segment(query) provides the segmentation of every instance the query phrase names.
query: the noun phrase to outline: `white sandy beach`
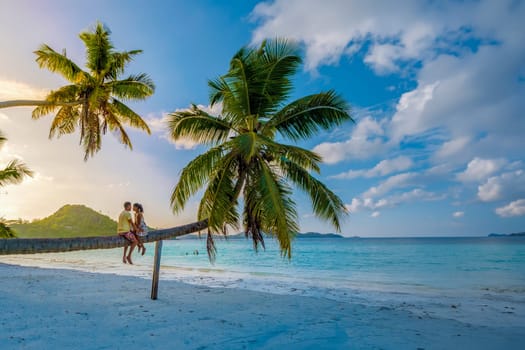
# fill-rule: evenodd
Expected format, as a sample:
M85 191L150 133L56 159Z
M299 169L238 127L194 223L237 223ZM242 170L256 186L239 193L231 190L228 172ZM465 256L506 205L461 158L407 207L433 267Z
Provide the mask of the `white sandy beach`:
M326 299L291 295L280 295L237 289L213 288L161 280L159 300L153 301L149 299L150 280L134 277L57 269L48 269L0 264L0 293L0 349L269 349L521 349L525 341L525 326L498 324L487 326L411 312L407 310L388 306L372 306Z

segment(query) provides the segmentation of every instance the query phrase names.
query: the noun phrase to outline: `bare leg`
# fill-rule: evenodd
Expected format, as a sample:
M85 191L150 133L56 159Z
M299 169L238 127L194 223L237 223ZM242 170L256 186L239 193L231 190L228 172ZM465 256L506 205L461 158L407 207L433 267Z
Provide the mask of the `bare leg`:
M130 249L126 259L129 264L133 264L132 260L131 259L131 255L133 251L137 245L137 242L135 241L131 243Z
M140 237L137 237L138 241L139 252L141 249L141 255L144 255L145 254L145 250L146 250L144 245Z
M125 245L123 249L123 262L124 264L127 263L126 257L126 253L128 248L128 245Z
M141 238L138 234L135 234L135 238L137 239L137 243L139 254L141 251L141 255L144 255L145 253L145 248L143 242Z

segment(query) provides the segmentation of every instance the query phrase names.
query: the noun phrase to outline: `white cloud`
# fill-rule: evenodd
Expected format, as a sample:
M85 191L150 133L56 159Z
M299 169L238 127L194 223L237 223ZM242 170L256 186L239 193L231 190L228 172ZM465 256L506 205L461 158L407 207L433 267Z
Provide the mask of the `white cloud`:
M391 44L374 44L364 59L364 62L370 64L376 72L381 73L385 73L394 72L398 71L398 67L395 61L402 57L401 52L402 50L399 46Z
M521 199L514 201L502 207L497 208L495 211L499 216L504 217L522 216L525 215L525 199Z
M349 140L340 142L324 142L314 147L313 151L319 154L323 157L323 161L329 164L333 164L350 159L361 159L370 157L381 153L385 151L387 146L383 139L384 132L382 124L369 116L367 116L359 121L353 129Z
M394 175L381 182L379 185L372 187L363 193L363 197L368 198L376 197L381 196L389 192L394 189L412 186L416 185L415 184L414 179L418 178L418 173L405 173Z
M10 80L0 77L0 100L26 99L40 99L46 96L47 91L45 90L36 88L28 84L21 82Z
M464 217L464 212L462 211L457 211L455 212L451 215L455 218L460 218Z
M498 176L491 177L483 184L478 187L478 197L481 201L488 202L498 200L512 200L519 196L525 195L525 174L523 170L516 170L516 171L504 173Z
M466 169L462 172L457 175L457 179L463 182L482 181L486 179L491 175L495 173L501 169L507 162L505 159L484 159L477 157L469 162Z
M462 25L469 25L474 22L481 5L450 2L437 4L412 0L400 2L394 2L386 0L369 2L345 0L329 0L321 2L313 0L279 0L257 4L251 15L260 23L253 35L253 41L259 41L267 37L283 36L293 38L306 44L306 69L313 70L321 64L336 64L344 54L350 56L367 43L370 44L364 60L379 73L398 71L399 63L422 58L432 58L437 52L436 42L458 37L463 32ZM454 40L447 40L449 46L454 46Z
M459 153L464 151L471 141L470 137L462 136L443 143L440 147L436 152L435 156L440 159L446 159Z
M350 204L345 204L345 208L351 213L358 212L361 207L362 203L360 199L358 198L352 198L352 200Z
M521 113L525 107L525 101L522 97L525 92L525 85L517 82L525 55L525 50L509 43L496 46L483 46L475 53L468 53L462 56L441 55L434 60L426 63L418 73L418 87L402 95L390 125L384 129L393 131L388 136L396 142L409 136L421 134L429 130L441 129L449 138L435 151L435 156L438 161L446 160L450 162L461 163L470 160L476 156L483 158L522 157L519 151L525 124Z
M391 121L392 138L396 141L400 141L405 135L414 135L418 133L423 132L434 126L428 123L425 111L427 104L431 102L433 98L435 89L439 86L439 81L438 81L420 87L420 88L404 93L401 97L396 107L396 112Z
M333 176L330 178L345 179L351 179L359 177L372 178L370 177L383 176L388 175L397 172L407 170L413 166L413 161L408 157L404 156L400 156L392 159L388 159L380 161L377 165L370 169L352 170Z
M398 206L405 203L420 201L431 201L442 200L446 196L426 191L420 188L416 188L409 191L398 193L376 200L371 197L367 197L366 193L361 195L360 197L354 197L350 204L346 204L345 206L350 213L354 213L362 211L373 211L377 212L378 209L390 208Z
M320 2L312 0L279 0L257 4L252 14L259 25L252 36L254 41L277 36L294 38L304 44L306 49L306 70L314 71L323 64L335 65L344 57L364 53L364 60L378 73L397 72L403 76L408 69L418 85L401 96L392 117L381 124L381 138L359 138L352 134L348 140L322 143L315 148L332 164L348 159L370 158L394 148L408 138L423 135L431 130L438 130L446 137L440 142L433 142L429 159L440 163L444 161L458 165L477 157L489 159L521 157L522 139L525 123L522 113L525 108L525 91L523 62L525 58L525 32L521 29L525 11L525 3L513 1L437 2L408 1L394 2L386 0L373 2L330 0ZM383 143L389 139L388 147Z
M370 216L373 218L379 217L380 216L380 212L379 211L376 211L372 212Z

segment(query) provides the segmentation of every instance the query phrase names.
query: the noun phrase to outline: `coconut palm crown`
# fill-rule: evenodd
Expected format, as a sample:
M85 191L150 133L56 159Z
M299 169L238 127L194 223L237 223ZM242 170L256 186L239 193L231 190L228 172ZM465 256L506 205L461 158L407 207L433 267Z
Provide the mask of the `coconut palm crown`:
M44 102L34 109L32 115L34 119L56 112L49 133L49 138L75 132L76 128L80 128L80 142L85 152L85 160L101 149L101 138L108 130L115 134L121 143L132 149L132 143L124 127L126 125L144 130L149 134L150 130L147 124L140 116L124 103L126 101L143 100L152 95L154 91L154 85L148 75L142 73L121 78L125 71L126 66L142 50L135 50L119 52L114 50L110 37L110 30L98 22L93 30L84 32L79 35L86 48L86 70L82 69L67 56L65 50L61 53L57 52L47 45L42 45L36 52L36 60L40 67L59 74L70 83L50 92Z
M259 47L247 46L238 51L231 60L229 70L226 74L209 81L211 106L222 104L222 112L217 117L193 105L190 109L170 114L168 120L169 133L173 140L188 139L209 146L209 150L193 160L182 170L180 178L171 195L171 204L175 213L183 210L190 197L205 187L198 211L198 219L209 219L207 246L212 261L216 252L212 234L226 231L227 226L239 230L241 221L245 235L252 238L255 250L264 244L263 233L276 237L283 256L291 257L291 242L298 229L298 219L296 205L292 197L292 186L298 187L309 196L315 215L333 225L336 230L340 231L342 217L346 212L343 201L310 173L320 173L321 157L314 152L298 147L295 143L351 120L348 103L332 90L309 95L288 103L292 90L292 78L302 62L298 46L286 40L276 39L263 42ZM283 143L287 140L293 144Z

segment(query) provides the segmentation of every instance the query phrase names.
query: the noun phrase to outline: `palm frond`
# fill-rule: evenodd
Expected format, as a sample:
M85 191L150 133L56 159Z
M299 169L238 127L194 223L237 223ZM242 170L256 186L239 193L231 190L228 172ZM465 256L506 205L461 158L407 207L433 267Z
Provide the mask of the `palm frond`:
M237 199L235 196L235 189L236 185L235 181L236 175L235 169L238 162L236 156L230 153L223 158L221 162L217 164L215 168L199 206L198 215L199 219L208 219L208 223L209 227L212 232L224 232L224 228L228 225L234 227L238 227L238 216L236 208Z
M59 137L66 134L70 134L74 132L77 125L79 121L79 113L78 108L73 107L69 106L61 107L53 119L50 129L49 134L50 139L56 136Z
M130 126L136 128L146 131L149 134L151 134L151 130L147 124L142 118L141 116L136 113L131 109L123 103L118 100L113 98L111 102L111 106L113 109L114 113L120 116L120 119Z
M155 90L155 86L153 82L150 77L146 74L142 73L143 74L132 75L122 80L115 80L107 83L107 85L111 90L112 95L118 98L128 100L143 100L149 97L153 94Z
M223 146L219 146L211 149L205 153L200 155L189 163L182 171L179 180L172 193L171 198L171 205L175 213L179 212L183 210L188 199L192 196L207 183L217 165L221 160L223 156Z
M259 135L259 139L263 141L263 148L265 152L263 157L268 161L291 161L309 171L314 171L318 174L320 171L319 164L322 160L321 156L314 152L295 146L287 144L277 143L269 138Z
M245 163L249 163L252 159L252 158L258 154L258 147L260 143L258 135L254 132L245 132L233 138L232 142L235 146L238 154L242 157Z
M230 79L225 76L221 76L213 80L209 80L208 84L210 88L210 106L214 106L219 103L222 103L222 110L221 112L225 119L233 125L237 127L245 115L244 112L244 105L239 100L239 96L236 95L229 84Z
M81 135L81 142L85 152L84 160L87 161L90 156L92 157L95 154L101 149L101 126L99 118L97 114L90 112L85 120L83 120L83 132Z
M72 61L65 54L60 54L47 45L43 44L38 50L34 52L37 56L36 61L40 68L45 68L53 72L59 73L67 80L72 83L79 83L87 74Z
M246 64L245 57L240 56L232 58L230 71L227 76L230 80L229 84L231 89L236 97L236 100L242 108L243 114L249 117L252 113L252 105L251 101L252 95L250 92L250 86L251 80L249 81L250 77L254 75L250 72L253 68Z
M12 160L4 169L0 170L0 187L2 187L11 184L16 184L21 183L26 176L32 177L33 173L26 165L18 160Z
M187 138L198 143L207 144L215 144L226 141L232 128L230 123L217 117L210 115L193 104L190 109L182 111L170 113L167 119L169 135L175 141L181 138Z
M125 72L125 66L133 60L136 55L142 53L142 50L130 50L132 51L116 52L111 53L110 61L105 77L107 79L114 80L118 79L119 76Z
M292 191L286 183L276 175L266 163L261 162L261 167L258 191L261 193L260 212L264 217L261 221L262 229L269 234L274 235L278 241L282 255L291 258L291 244L292 240L299 228L297 224L297 214L294 201L291 198Z
M105 132L106 127L110 129L110 130L115 136L119 141L122 144L131 149L133 149L132 145L131 140L129 136L124 128L118 115L110 112L105 114L105 120L102 129L102 133L106 133Z
M266 40L261 45L258 57L260 68L258 78L261 82L257 98L254 103L258 115L267 115L275 113L282 102L288 98L293 86L291 78L296 72L302 60L299 54L299 48L297 44L284 39L277 39L273 40Z
M215 263L217 251L215 243L213 237L212 233L208 228L207 235L206 244L208 256L211 263L213 264Z
M280 164L280 168L283 172L285 176L310 196L314 213L318 217L331 223L335 229L339 232L341 231L341 218L348 213L342 200L337 195L331 191L321 182L312 176L300 166L288 160L281 160Z
M109 71L111 60L111 55L113 47L109 37L110 33L109 29L105 27L102 23L98 22L93 31L87 31L80 34L79 36L86 46L86 58L87 60L86 65L97 78L102 80L107 72Z
M252 239L254 249L257 253L260 244L264 250L265 248L265 243L262 228L263 214L261 206L262 201L261 196L262 196L258 186L260 174L259 165L248 168L248 175L244 189L244 195L243 199L244 203L243 216L243 223L245 236Z
M36 107L32 112L32 119L38 119L41 117L52 113L56 110L65 105L70 106L74 105L74 102L78 102L80 105L83 101L81 97L81 90L79 85L74 84L70 84L59 88L59 89L52 91L47 95L45 99L49 104Z
M258 66L252 63L254 55L254 49L246 47L241 49L231 60L228 73L208 83L211 89L210 98L212 104L219 102L223 102L223 109L226 119L236 126L240 127L245 124L246 118L251 117L253 118L252 113L255 111L252 106L258 90L256 85L260 82L256 79Z
M299 140L314 136L321 129L327 130L348 121L354 121L349 113L349 107L343 98L331 91L321 93L307 96L299 99L287 105L272 117L264 126L261 132L266 135L272 134L275 130L284 136L294 140Z
M236 96L234 96L233 92L227 82L225 78L222 76L215 79L207 81L210 88L210 106L214 107L213 106L224 101L226 97L226 99L231 102L234 102ZM239 103L232 103L232 105L236 105Z

